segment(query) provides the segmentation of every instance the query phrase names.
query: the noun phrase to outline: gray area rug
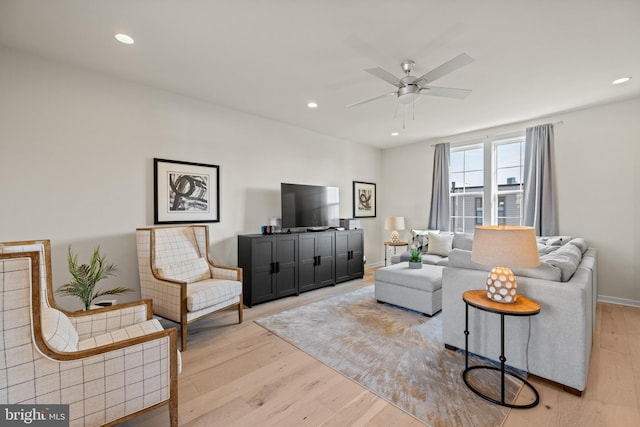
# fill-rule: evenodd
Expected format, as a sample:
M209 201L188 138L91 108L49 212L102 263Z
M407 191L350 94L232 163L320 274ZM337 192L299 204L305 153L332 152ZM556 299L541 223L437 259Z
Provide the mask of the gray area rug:
M368 286L350 293L330 298L276 314L255 322L308 354L432 427L451 426L501 426L510 409L489 403L476 395L462 382L461 373L464 368L464 354L445 349L442 340L441 315L428 318L418 313L391 305L376 303L373 286ZM499 374L494 371L474 370L470 379L477 387L493 396L499 395ZM507 377L506 398L512 402L521 387ZM470 366L481 362L470 357Z

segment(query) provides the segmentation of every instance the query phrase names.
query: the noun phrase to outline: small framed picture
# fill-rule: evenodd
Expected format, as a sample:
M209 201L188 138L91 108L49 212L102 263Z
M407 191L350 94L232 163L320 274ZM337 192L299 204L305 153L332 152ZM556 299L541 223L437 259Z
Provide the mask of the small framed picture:
M219 166L206 164L170 160L154 158L154 224L204 223L220 221L219 174Z
M376 217L376 183L353 181L353 214L354 218L365 218Z

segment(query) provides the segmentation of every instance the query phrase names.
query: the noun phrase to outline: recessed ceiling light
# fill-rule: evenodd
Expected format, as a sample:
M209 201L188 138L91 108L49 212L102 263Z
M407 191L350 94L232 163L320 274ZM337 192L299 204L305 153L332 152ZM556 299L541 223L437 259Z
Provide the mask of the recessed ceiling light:
M621 77L623 78L618 78L611 83L615 85L625 83L631 80L631 77Z
M398 136L399 134L399 132L393 132L392 131L391 136Z
M308 108L313 109L317 108L318 106L319 105L315 102L309 102L307 105Z
M134 39L130 36L126 34L120 33L119 33L115 35L115 38L120 42L126 44L132 44L134 43Z

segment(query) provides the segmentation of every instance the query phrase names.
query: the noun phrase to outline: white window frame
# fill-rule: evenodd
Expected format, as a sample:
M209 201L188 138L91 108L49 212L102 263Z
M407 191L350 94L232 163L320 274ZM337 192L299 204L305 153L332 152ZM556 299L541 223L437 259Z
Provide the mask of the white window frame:
M452 144L450 148L451 152L460 151L482 147L484 151L483 154L483 192L470 192L452 193L450 190L450 204L453 197L470 196L470 195L483 197L483 225L498 225L498 204L500 196L512 194L520 194L522 202L524 183L520 182L520 188L516 190L506 190L500 191L497 184L497 146L518 142L525 142L525 132L515 132L507 135L496 136L487 138L482 140L475 140ZM453 226L453 218L465 218L465 216L453 216L453 206L450 206L450 226ZM523 204L521 201L520 208L520 225L522 224L523 216ZM522 159L522 167L524 167L524 159ZM467 232L474 230L463 230Z

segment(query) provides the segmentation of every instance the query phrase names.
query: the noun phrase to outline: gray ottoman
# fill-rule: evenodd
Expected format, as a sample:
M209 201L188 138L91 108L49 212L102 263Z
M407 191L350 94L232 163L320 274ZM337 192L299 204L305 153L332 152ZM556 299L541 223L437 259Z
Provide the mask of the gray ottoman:
M442 307L442 266L425 265L420 269L412 269L408 267L408 262L403 262L376 270L375 275L375 297L380 302L386 302L423 313L430 316L440 311Z

